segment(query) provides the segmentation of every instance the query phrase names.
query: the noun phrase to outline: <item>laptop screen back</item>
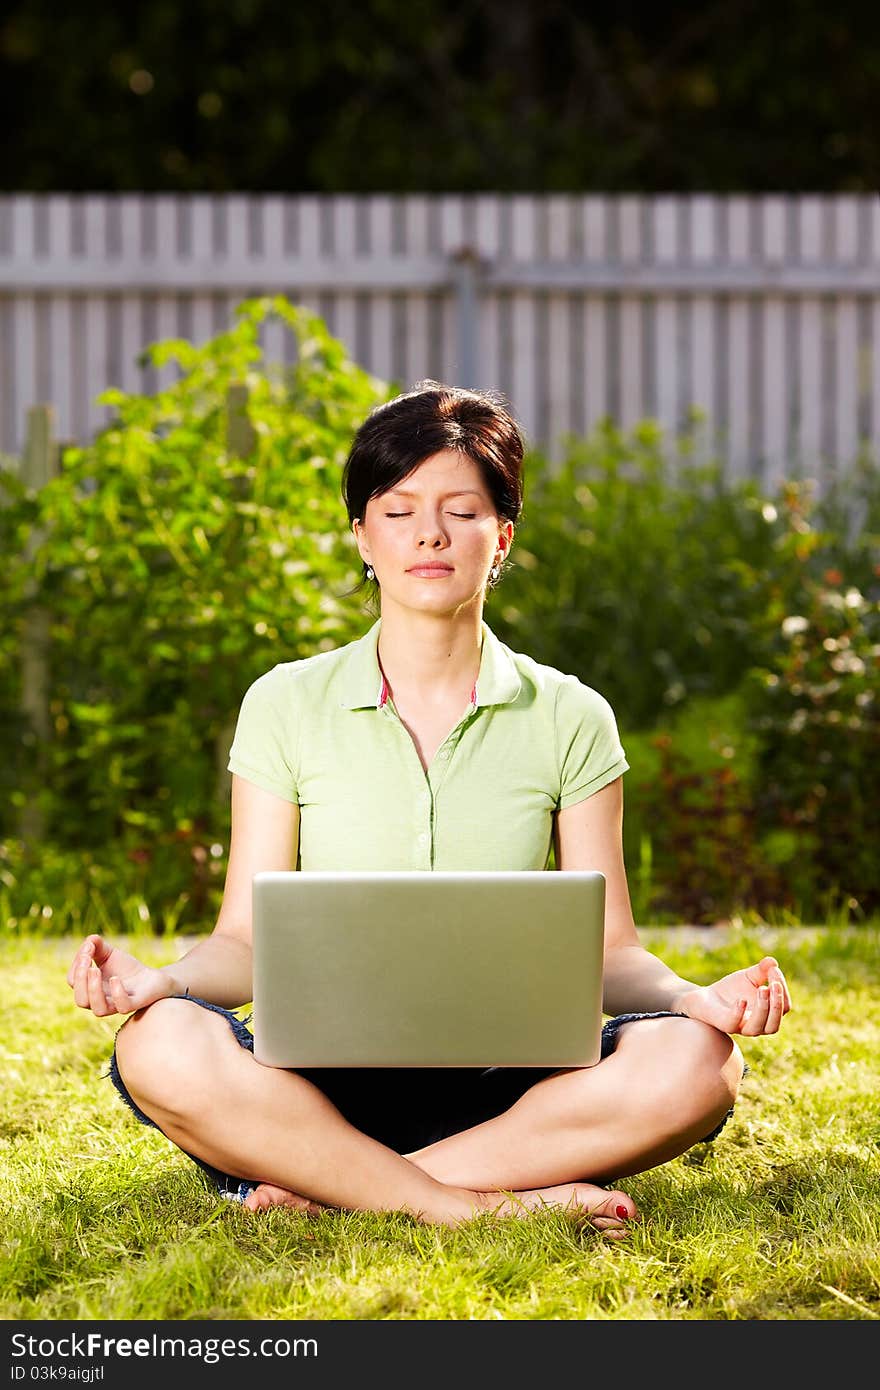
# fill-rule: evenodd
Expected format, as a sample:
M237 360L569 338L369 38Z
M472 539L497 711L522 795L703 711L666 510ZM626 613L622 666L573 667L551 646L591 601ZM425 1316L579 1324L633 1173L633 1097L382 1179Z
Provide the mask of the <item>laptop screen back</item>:
M587 1066L598 1062L601 1036L605 879L601 873L588 871L319 873L290 871L257 873L253 882L254 1012L255 1057L265 1065L284 1067L392 1067Z

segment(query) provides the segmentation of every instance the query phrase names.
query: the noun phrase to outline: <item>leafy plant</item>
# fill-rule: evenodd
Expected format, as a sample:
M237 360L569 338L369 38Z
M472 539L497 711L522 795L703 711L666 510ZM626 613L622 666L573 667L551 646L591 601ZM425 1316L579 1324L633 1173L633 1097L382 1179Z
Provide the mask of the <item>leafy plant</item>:
M775 626L769 661L749 672L748 686L753 726L762 738L759 775L754 792L757 824L774 836L776 856L799 895L815 902L823 894L845 899L857 919L880 910L880 802L877 795L877 768L880 763L880 587L875 580L870 594L849 582L844 571L830 566L817 578L805 571L795 600L783 613L779 600L771 610ZM804 544L804 532L793 531L786 544L794 548Z
M155 365L176 364L180 379L153 397L109 391L101 398L118 417L88 448L66 450L60 476L31 494L10 474L1 479L7 505L0 512L9 559L0 596L2 652L12 653L33 613L48 612L52 737L37 786L32 730L22 730L15 683L3 686L4 713L13 715L3 768L6 834L26 795L39 798L48 838L60 847L94 848L114 842L152 856L159 841L189 828L216 836L228 816L225 761L241 697L251 681L272 665L344 643L359 634L363 616L353 594L360 567L340 498L341 470L354 429L388 389L351 362L319 318L279 297L243 303L233 328L198 348L182 340L157 344L148 354ZM278 316L296 338L297 361L291 369L263 365L258 327L269 314ZM245 387L240 419L229 418L233 389ZM244 438L246 457L231 441Z
M642 729L661 724L666 713L696 694L719 695L728 692L755 658L755 618L766 606L775 539L780 529L776 511L751 481L727 484L717 464L689 462L687 436L677 443L683 461L674 475L670 448L659 426L647 420L627 434L607 420L586 440L572 440L563 463L556 470L534 455L528 459L526 500L508 574L490 618L502 639L537 659L572 672L607 696L626 729Z

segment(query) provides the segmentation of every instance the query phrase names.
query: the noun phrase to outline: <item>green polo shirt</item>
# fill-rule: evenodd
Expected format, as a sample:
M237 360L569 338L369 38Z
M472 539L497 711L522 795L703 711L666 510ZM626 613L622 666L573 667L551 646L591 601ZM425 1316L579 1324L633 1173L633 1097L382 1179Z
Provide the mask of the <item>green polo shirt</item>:
M228 770L301 808L298 868L306 871L453 870L541 870L549 866L554 812L588 797L629 769L611 706L602 695L576 678L511 650L483 623L479 674L469 704L425 771L411 736L394 710L378 661L379 618L362 638L336 649L275 666L253 681L243 696L228 762Z

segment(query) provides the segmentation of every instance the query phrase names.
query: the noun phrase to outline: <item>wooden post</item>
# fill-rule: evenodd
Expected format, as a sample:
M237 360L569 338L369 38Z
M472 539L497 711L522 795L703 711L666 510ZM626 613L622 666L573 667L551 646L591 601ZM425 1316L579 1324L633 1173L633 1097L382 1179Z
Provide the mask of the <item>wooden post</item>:
M47 775L48 761L47 754L51 736L51 723L49 707L49 642L50 614L41 607L29 611L22 641L22 708L28 723L24 738L33 751L33 777L26 789L28 798L22 809L20 819L20 835L27 846L36 843L45 832L45 818L37 797ZM21 463L21 479L29 489L39 490L59 473L60 456L55 436L55 414L52 405L35 405L28 410L25 448ZM32 558L44 540L42 533L35 529L28 538L25 553L27 561ZM36 584L31 580L25 592L28 598L36 592Z
M228 388L226 405L227 417L227 449L230 456L246 460L255 450L257 441L256 434L248 416L247 409L249 394L247 385L243 383L234 383Z

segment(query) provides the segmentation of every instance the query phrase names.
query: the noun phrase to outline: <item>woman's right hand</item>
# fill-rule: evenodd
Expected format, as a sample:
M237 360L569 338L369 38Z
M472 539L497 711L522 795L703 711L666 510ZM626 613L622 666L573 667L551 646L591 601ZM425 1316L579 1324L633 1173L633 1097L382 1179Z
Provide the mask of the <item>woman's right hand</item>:
M165 969L148 967L131 955L109 945L100 935L94 934L85 939L78 951L67 974L67 983L73 989L75 1004L102 1018L116 1013L127 1014L176 993L175 981Z

